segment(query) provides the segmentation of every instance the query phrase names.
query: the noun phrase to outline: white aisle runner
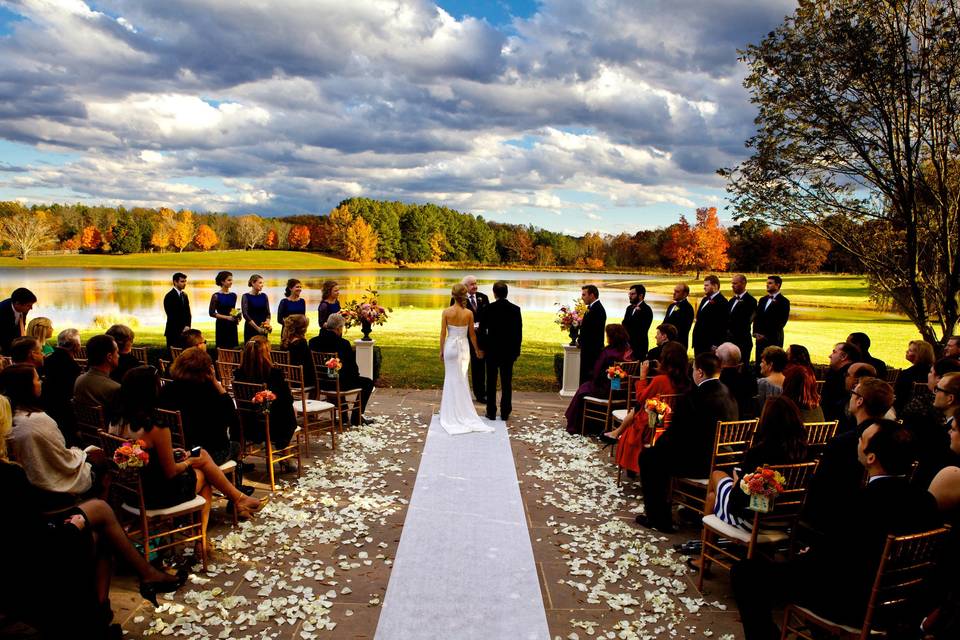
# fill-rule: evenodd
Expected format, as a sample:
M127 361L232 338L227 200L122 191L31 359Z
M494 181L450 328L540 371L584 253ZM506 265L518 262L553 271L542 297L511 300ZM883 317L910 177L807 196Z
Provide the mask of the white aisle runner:
M469 640L473 639L550 640L546 618L506 425L498 420L494 434L476 433L452 436L443 431L435 414L430 426L398 550L375 637L379 640Z

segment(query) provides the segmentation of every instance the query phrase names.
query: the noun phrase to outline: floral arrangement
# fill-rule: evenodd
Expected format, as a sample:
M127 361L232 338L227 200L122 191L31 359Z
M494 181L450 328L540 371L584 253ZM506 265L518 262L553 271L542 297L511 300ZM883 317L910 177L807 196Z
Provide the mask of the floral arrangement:
M558 311L554 322L559 325L563 331L568 331L572 328L579 328L588 310L587 305L581 300L577 300L571 305L561 305Z
M346 328L360 325L366 322L372 326L385 324L393 308L382 307L377 301L378 291L369 287L359 300L355 299L348 302L341 309L340 314L344 319Z
M607 369L607 377L612 380L617 377L621 381L626 379L628 375L620 366L615 364L611 366Z
M646 399L644 407L648 415L648 426L652 429L663 427L665 423L665 419L667 415L671 410L669 405L658 397Z
M334 378L342 367L342 362L336 357L332 357L325 362L324 365L327 369L327 375Z
M122 469L128 469L141 468L146 465L149 460L149 454L144 449L146 443L142 440L138 440L134 442L127 442L116 449L112 460Z
M763 496L769 498L774 498L783 491L783 486L785 479L779 472L766 468L758 468L754 473L745 475L740 482L740 488L748 495L754 495Z
M255 405L260 405L262 413L269 413L270 409L271 403L276 400L276 395L271 391L267 390L263 390L258 392L253 396L252 401Z
M264 329L267 334L271 333L273 329L269 319L260 323L260 327Z
M229 313L230 317L234 319L235 321L239 322L242 314L240 309L235 308L231 308Z

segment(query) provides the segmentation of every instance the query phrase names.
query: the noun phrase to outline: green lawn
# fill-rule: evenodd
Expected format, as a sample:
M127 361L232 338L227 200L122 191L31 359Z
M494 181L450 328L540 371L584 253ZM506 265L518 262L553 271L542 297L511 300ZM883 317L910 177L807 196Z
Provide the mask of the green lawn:
M0 257L0 267L47 268L71 268L75 267L133 269L151 268L181 270L195 268L222 269L283 269L287 268L306 269L359 269L359 264L311 252L252 250L254 251L231 250L229 251L144 253L123 255L80 254L29 257L24 261L11 257Z

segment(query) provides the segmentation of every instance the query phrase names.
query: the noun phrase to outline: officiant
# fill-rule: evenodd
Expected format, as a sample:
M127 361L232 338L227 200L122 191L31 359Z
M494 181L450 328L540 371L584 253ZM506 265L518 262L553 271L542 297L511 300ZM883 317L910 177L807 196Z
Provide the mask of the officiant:
M471 383L476 401L483 404L487 402L486 368L484 360L478 357L471 343L470 348L470 363ZM479 313L489 305L489 299L487 295L478 291L478 284L475 276L469 275L463 278L461 282L467 289L467 307L473 312L475 330L479 328ZM453 298L449 304L453 304Z

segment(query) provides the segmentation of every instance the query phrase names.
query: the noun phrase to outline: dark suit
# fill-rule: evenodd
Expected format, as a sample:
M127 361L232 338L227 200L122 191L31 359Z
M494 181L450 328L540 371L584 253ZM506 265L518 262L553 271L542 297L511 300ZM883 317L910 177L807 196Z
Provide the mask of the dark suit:
M692 337L694 355L706 352L711 352L713 348L719 346L726 338L728 322L728 307L726 299L719 291L711 298L705 295L700 302Z
M928 491L911 486L904 477L875 477L855 493L821 540L803 557L786 563L776 563L757 558L736 564L731 573L732 588L743 623L746 640L777 638L781 635L771 617L776 600L794 601L838 623L860 627L887 535L903 535L931 530L942 525L943 519L937 511L935 499ZM916 621L906 621L913 630L920 622ZM775 589L758 587L758 585L777 585Z
M627 331L634 359L642 359L647 352L649 343L649 330L652 323L652 309L642 300L638 305L629 305L626 309L622 323Z
M686 348L689 346L689 335L690 329L693 323L694 313L692 306L686 298L678 302L672 303L668 306L664 319L664 323L672 324L677 330L678 334L677 341Z
M352 417L352 422L358 425L361 414L365 408L373 389L374 384L370 378L362 377L360 375L355 353L351 344L345 339L330 330L322 328L319 335L309 340L309 346L312 351L331 353L336 353L342 367L339 373L339 381L341 390L346 390L359 388L361 392L361 401L359 411L355 411Z
M9 298L0 302L0 352L9 356L9 347L14 339L21 336L21 325L17 322L15 308L14 310L12 299ZM24 313L23 324L25 328L27 321Z
M191 327L192 319L189 301L186 292L179 292L175 289L171 289L164 298L164 309L167 318L164 333L168 346L178 347L182 345L182 335L185 327Z
M471 364L470 366L472 386L476 400L484 403L486 400L487 383L486 376L486 368L483 359L478 358L473 346L472 342L468 340L468 344L470 351ZM490 304L488 297L479 291L475 294L476 298L476 305L474 306L471 302L468 295L466 302L466 307L472 311L474 315L474 323L478 322L480 313ZM451 297L450 305L454 305L454 299Z
M778 293L774 300L770 303L771 296L767 295L757 301L757 308L753 323L753 332L756 336L756 362L758 368L763 350L767 347L773 345L782 347L784 343L784 327L788 320L790 309L790 301L784 296Z
M671 477L704 477L708 475L718 421L729 421L738 419L738 410L736 402L725 385L717 379L707 379L682 398L677 404L671 425L658 440L656 446L644 449L640 458L640 470L646 513L651 522L657 524L669 524L672 518L670 509L669 490Z
M749 365L753 346L752 331L753 318L757 308L757 300L748 292L744 292L738 302L736 295L728 299L728 314L727 339L740 348L742 364Z
M80 443L71 402L73 398L76 380L81 375L81 368L69 351L57 346L52 353L44 359L44 379L41 389L41 400L45 411L57 424L64 436L67 446L74 446Z
M522 319L520 307L504 299L499 299L482 309L479 315L478 343L485 356L487 392L486 415L491 420L496 418L496 398L497 378L500 378L501 390L500 413L502 419L507 420L512 410L512 375L514 363L520 355L522 338Z
M582 321L578 338L578 345L581 351L580 358L580 385L591 379L595 362L604 348L604 343L606 320L606 312L598 298L590 307Z

